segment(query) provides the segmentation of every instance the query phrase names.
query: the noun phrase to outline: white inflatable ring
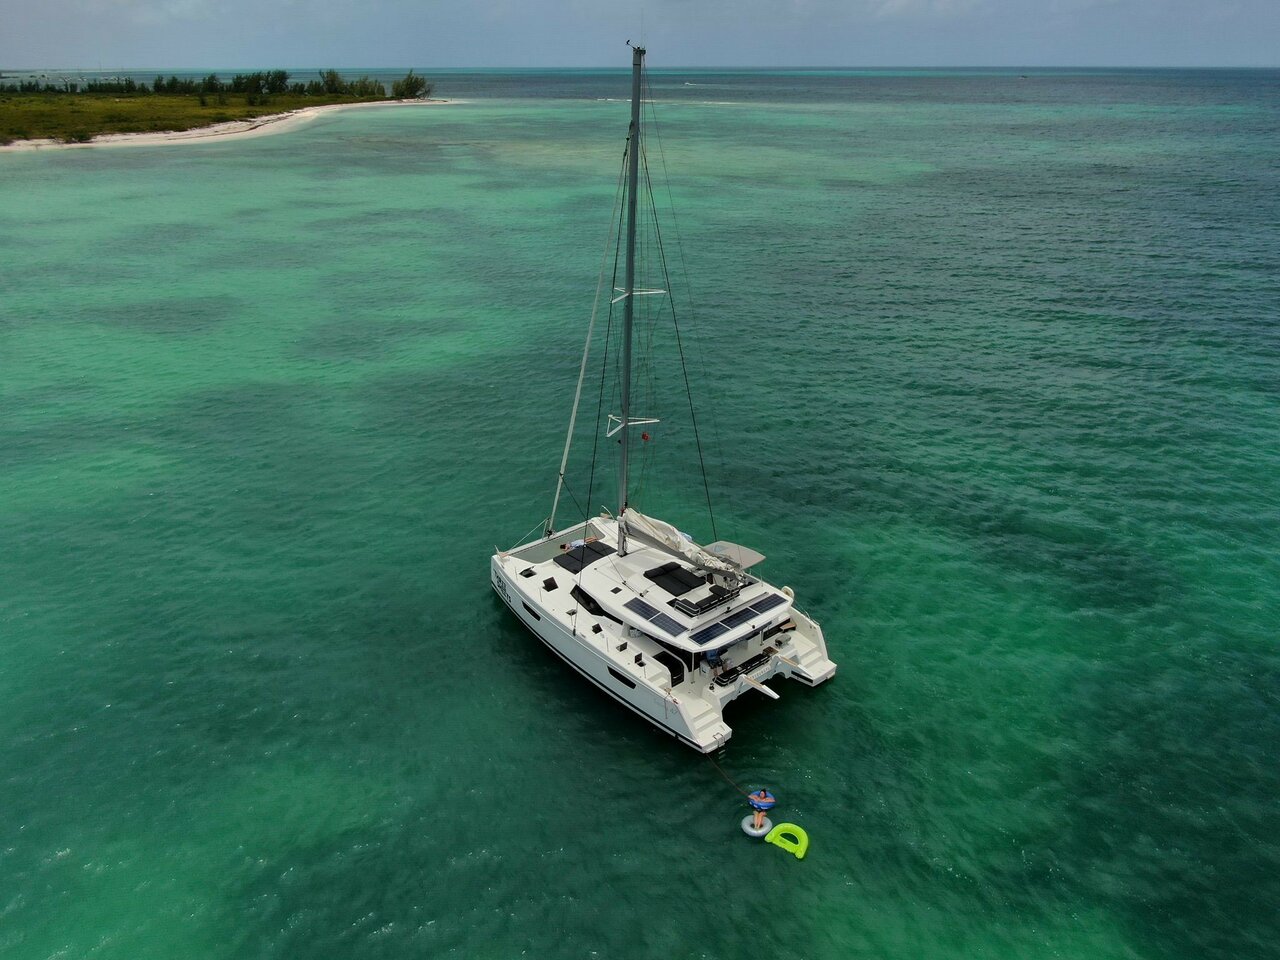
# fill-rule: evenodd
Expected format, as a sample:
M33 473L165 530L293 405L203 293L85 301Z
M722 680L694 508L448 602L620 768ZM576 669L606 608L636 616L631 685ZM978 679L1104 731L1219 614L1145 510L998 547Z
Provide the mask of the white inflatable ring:
M749 814L742 819L741 825L743 832L749 836L755 838L763 838L771 831L773 826L768 817L764 818L762 825L758 830L754 825L754 814Z

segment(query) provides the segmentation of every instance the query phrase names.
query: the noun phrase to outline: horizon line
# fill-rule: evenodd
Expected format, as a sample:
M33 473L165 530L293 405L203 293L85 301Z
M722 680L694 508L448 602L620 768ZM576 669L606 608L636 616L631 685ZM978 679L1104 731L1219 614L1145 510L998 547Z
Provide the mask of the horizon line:
M760 65L736 64L690 64L650 67L653 72L702 70L723 71L765 71L798 70L813 71L839 70L876 71L901 70L1226 70L1280 70L1280 64L1223 64L1203 65L1153 64L890 64L886 65L794 64ZM358 70L388 71L393 70L497 71L610 71L628 75L630 68L610 64L565 66L517 66L513 65L459 66L350 65L344 66L309 64L304 65L234 66L224 64L217 66L201 65L160 67L153 65L132 66L122 65L89 67L85 65L67 66L0 67L0 75L8 73L33 73L41 71L76 71L84 73L101 73L113 71L148 72L218 70Z

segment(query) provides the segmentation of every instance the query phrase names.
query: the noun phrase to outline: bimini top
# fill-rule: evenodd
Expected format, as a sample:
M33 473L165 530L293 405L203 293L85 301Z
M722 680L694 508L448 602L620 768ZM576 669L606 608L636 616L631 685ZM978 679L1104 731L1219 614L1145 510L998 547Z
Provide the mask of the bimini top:
M707 552L727 560L744 570L765 561L764 555L750 548L727 541L716 541L702 548Z

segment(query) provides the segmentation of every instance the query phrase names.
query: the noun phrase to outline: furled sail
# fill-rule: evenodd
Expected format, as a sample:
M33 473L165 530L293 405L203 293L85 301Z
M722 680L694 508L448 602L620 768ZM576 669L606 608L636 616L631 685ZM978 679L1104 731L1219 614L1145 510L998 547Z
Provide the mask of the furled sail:
M644 515L628 507L622 517L628 535L647 541L678 556L684 557L699 568L737 579L742 576L742 568L727 559L714 555L690 540L671 524Z

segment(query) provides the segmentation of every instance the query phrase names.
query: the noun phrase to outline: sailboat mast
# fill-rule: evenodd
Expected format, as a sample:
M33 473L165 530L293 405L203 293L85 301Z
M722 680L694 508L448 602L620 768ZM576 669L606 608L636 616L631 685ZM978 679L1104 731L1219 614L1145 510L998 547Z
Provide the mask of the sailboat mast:
M633 47L633 66L631 112L628 153L627 223L624 304L621 392L621 409L619 490L618 553L623 556L626 552L625 531L622 518L627 506L630 398L632 358L632 335L634 310L636 229L639 166L641 143L641 84L643 60L646 50L642 47Z

